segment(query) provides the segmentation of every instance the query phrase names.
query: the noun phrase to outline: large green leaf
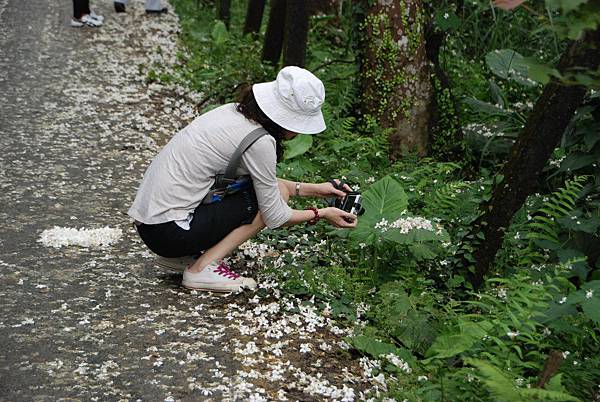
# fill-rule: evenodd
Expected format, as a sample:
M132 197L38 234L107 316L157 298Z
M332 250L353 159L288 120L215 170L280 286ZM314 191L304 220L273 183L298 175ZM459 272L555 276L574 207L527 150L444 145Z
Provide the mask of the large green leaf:
M363 195L363 206L365 209L365 216L377 216L375 217L392 216L397 217L408 207L408 198L401 185L390 176L385 176L384 178L374 183Z
M297 135L295 138L289 141L286 141L286 149L284 153L284 159L290 159L303 154L309 150L312 145L313 141L312 135Z
M425 355L430 358L448 358L469 350L475 343L483 338L492 327L492 324L488 322L479 322L461 321L458 326L452 329L450 333L445 333L437 337Z
M370 355L374 357L378 357L383 354L384 355L391 353L397 354L398 350L395 346L384 342L379 341L367 336L359 335L361 336L357 336L349 338L352 345L358 350L366 354Z
M584 314L598 324L600 324L600 280L594 280L584 284L580 290L574 295L576 300L579 300Z
M558 321L562 318L568 316L573 316L577 314L577 311L575 307L569 303L564 303L560 304L553 301L549 303L548 308L540 319L541 322L547 324L551 324Z
M429 244L425 243L414 243L407 246L409 250L416 260L420 261L421 260L428 260L435 259L438 255L438 251Z
M473 109L474 112L479 113L486 115L508 115L511 113L507 110L487 102L484 102L474 98L466 98L462 101Z
M533 80L542 84L546 84L550 81L551 75L557 78L561 78L560 72L554 68L550 65L538 62L535 58L530 58L524 57L521 63L528 68L528 77Z
M596 291L589 299L587 298L581 302L581 306L584 314L589 318L598 324L600 324L600 294Z
M572 213L557 220L564 227L573 231L582 231L591 234L597 233L600 226L600 218L594 217L586 218L588 217L582 217L577 214Z
M534 84L528 77L528 66L525 62L523 56L517 52L511 49L492 50L485 56L486 62L491 72L504 79L507 79L515 81L524 85L531 86Z
M221 21L217 21L214 26L211 33L212 40L214 45L218 47L222 46L228 41L229 37L229 33L225 24Z

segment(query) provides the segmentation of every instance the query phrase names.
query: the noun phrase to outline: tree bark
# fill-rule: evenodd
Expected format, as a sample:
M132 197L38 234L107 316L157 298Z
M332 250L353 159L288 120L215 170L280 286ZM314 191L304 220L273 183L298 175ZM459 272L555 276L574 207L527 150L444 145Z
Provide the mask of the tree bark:
M494 186L491 200L480 208L481 216L473 223L470 233L464 240L461 258L463 267L469 267L468 278L475 289L480 287L503 241L504 233L513 216L522 206L527 197L534 191L536 182L542 170L562 136L573 115L584 99L587 89L580 85L565 86L552 77L551 83L547 84L528 119L523 131L511 149L508 160L501 173L503 180ZM561 73L574 68L590 70L596 70L600 64L600 29L586 33L583 39L571 43L559 62L558 69ZM474 248L473 256L469 256L469 248Z
M396 159L404 150L416 151L420 154L426 153L431 102L433 93L430 81L429 66L426 53L424 35L424 13L421 0L377 0L368 10L364 21L361 25L363 31L361 45L362 52L361 63L361 83L363 94L361 110L365 119L375 121L385 128L393 128L390 138L391 156Z
M271 6L268 24L265 36L265 40L263 50L262 59L267 62L273 65L277 65L281 56L285 23L286 6L287 0L271 0Z
M230 25L230 0L218 0L217 5L217 19L222 20L225 24L228 29L229 29Z
M249 34L257 34L260 30L261 25L265 6L265 0L249 0L248 5L245 21L243 32L244 35Z
M309 22L309 2L305 0L287 0L285 37L284 56L284 66L292 66L304 67L305 63L307 42Z

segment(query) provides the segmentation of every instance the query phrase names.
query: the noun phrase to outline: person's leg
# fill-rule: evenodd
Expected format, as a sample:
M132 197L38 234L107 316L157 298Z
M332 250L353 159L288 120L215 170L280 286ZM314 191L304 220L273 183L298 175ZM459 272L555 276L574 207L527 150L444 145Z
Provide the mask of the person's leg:
M86 0L73 0L73 15L74 19L79 20L85 13L86 4ZM87 5L89 6L89 1Z
M89 2L89 0L85 0L84 2L83 0L83 15L89 15L91 12Z
M219 260L225 257L243 243L253 237L266 226L259 211L255 217L251 224L242 225L231 232L224 238L213 246L206 250L196 261L193 265L188 268L189 271L195 273L202 271L207 265L214 261ZM280 182L279 187L281 195L287 203L290 196L285 185Z

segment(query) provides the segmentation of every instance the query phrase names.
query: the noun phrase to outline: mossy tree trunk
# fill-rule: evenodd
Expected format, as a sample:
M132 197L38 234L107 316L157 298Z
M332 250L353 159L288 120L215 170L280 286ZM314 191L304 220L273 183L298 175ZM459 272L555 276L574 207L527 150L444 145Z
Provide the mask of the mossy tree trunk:
M491 200L480 208L481 215L473 224L469 234L464 240L460 256L461 262L460 267L468 267L468 279L475 288L480 288L503 240L505 231L513 216L522 206L527 197L535 190L538 177L561 138L567 126L584 99L587 88L580 85L565 86L553 78L545 87L525 125L523 131L511 149L508 160L501 173L504 179L494 186ZM600 64L600 29L586 34L583 39L571 43L559 62L558 69L561 73L571 70L597 70Z
M284 56L284 66L295 66L304 67L305 63L310 11L309 2L305 0L287 0Z
M377 0L368 7L365 19L361 25L361 83L363 94L361 111L366 122L373 121L384 127L393 129L390 138L391 156L396 159L405 150L417 151L421 155L427 150L428 128L433 94L424 38L424 14L421 0Z
M286 8L287 0L271 0L270 5L270 10L268 24L265 35L265 39L263 49L262 59L267 62L273 65L277 65L281 56L284 35Z
M259 33L262 22L266 0L249 0L246 15L244 27L243 32L244 35L249 34L257 34Z

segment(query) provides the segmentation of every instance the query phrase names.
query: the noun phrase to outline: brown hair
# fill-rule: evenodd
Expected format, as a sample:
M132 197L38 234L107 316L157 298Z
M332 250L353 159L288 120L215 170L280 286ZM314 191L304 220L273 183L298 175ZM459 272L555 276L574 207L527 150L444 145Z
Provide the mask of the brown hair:
M284 138L286 130L271 120L260 108L255 98L250 84L246 84L241 87L236 108L238 112L245 116L246 119L253 121L263 126L268 133L276 139L276 145L277 161L280 161L283 155L283 150L282 141Z

